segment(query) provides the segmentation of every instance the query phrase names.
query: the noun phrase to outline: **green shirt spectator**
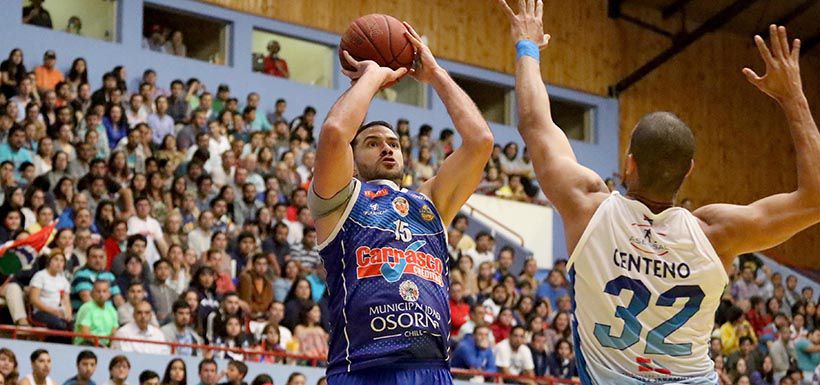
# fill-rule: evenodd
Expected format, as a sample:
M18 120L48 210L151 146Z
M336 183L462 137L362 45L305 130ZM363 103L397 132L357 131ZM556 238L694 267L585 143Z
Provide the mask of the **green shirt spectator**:
M804 372L804 378L810 379L815 369L820 363L820 328L816 328L811 333L808 339L804 338L795 342L795 352L798 369Z
M85 303L81 306L77 314L75 322L75 332L100 336L110 336L115 332L118 325L118 318L116 310L108 300L110 297L110 285L109 281L99 280L94 282L91 294L92 300ZM88 341L84 338L80 337L74 337L74 344L79 345L94 341ZM106 346L109 345L109 340L100 338L99 343Z

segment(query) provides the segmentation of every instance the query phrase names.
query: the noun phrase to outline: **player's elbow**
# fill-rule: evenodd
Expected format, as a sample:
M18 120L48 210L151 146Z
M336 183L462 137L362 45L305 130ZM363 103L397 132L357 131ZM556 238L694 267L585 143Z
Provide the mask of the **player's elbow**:
M346 137L350 136L343 127L344 126L328 119L322 126L320 134L320 142L324 141L324 142L328 143L347 142Z
M479 133L464 138L463 145L468 147L477 155L489 157L491 155L494 144L494 138L488 126Z

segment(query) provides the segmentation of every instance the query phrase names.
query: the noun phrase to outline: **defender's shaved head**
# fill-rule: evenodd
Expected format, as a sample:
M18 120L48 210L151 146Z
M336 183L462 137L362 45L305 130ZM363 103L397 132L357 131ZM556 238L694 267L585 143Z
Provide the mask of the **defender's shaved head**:
M640 188L645 191L661 195L674 195L681 186L691 166L695 148L695 141L691 129L678 117L674 114L669 112L654 112L643 117L636 126L632 134L630 145L630 152L637 165Z

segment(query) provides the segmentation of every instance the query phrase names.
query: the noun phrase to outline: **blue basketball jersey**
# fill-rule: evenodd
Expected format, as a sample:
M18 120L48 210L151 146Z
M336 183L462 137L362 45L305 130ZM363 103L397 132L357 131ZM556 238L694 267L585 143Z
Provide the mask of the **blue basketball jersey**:
M319 247L327 273L331 330L328 374L349 372L371 367L386 366L393 368L447 368L450 319L448 296L448 259L446 231L433 203L424 194L401 189L389 181L355 182L355 189L338 224L328 238Z

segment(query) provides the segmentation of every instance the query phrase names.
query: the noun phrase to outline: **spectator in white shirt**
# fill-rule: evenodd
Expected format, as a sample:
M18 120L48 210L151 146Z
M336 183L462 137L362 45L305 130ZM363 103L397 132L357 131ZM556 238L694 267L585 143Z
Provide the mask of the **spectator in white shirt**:
M464 255L468 255L474 260L473 268L474 272L478 273L478 267L484 262L495 262L494 247L494 240L493 236L486 232L481 232L477 234L475 239L476 245L474 249L470 249L463 252Z
M150 267L156 261L160 259L160 253L164 254L167 249L167 245L164 239L162 228L159 222L150 216L151 206L150 202L146 196L139 196L135 202L136 210L136 215L129 218L127 224L129 235L136 234L140 234L145 236L147 241L145 256L145 260Z
M134 307L134 321L123 326L115 333L114 337L159 342L167 342L164 335L160 329L150 324L153 312L150 303L143 301ZM154 354L170 354L170 349L168 345L143 342L137 342L116 340L111 347L127 352L132 352Z
M297 167L296 171L299 175L302 182L307 181L311 179L313 174L313 170L315 162L315 152L311 151L305 151L302 156L301 164Z
M69 298L70 284L64 275L65 257L61 249L52 249L48 261L47 268L39 271L32 278L30 282L29 302L33 305L34 311L32 318L37 321L42 322L50 329L69 330L69 324L73 318L72 309Z
M131 95L128 108L126 111L126 116L130 128L134 128L137 124L142 123L148 123L148 113L147 109L143 108L143 96L137 93Z
M214 224L214 213L210 210L205 210L200 213L198 220L198 227L190 232L188 234L188 248L194 251L198 257L203 255L203 253L210 249L211 245L212 228Z
M503 374L516 375L533 375L534 371L534 365L531 352L525 343L525 329L521 325L513 327L509 337L496 345L494 349L495 361L499 372ZM533 384L535 383L522 380L517 381L528 384Z

